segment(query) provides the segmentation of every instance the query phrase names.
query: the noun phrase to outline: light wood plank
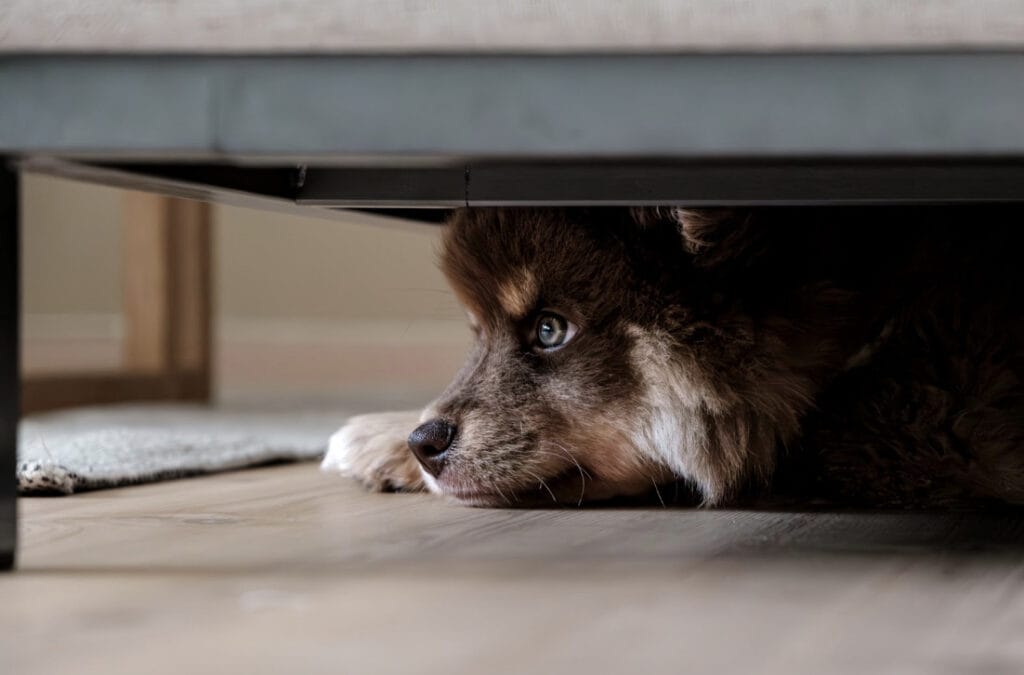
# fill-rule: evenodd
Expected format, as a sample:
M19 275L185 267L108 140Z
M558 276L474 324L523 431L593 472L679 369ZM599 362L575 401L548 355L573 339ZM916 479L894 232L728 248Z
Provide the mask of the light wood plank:
M211 239L208 204L131 191L124 196L124 259L125 364L129 369L148 372L207 372L210 366L211 322Z
M302 464L62 498L21 500L24 546L18 574L0 578L0 649L17 673L328 672L694 672L823 673L1019 672L1024 665L1024 531L1018 514L812 513L672 509L498 510L461 508L424 495L370 495L345 480L319 474L314 465Z
M124 194L122 236L124 337L123 358L126 368L147 372L163 372L173 368L172 292L173 258L172 231L169 214L169 198L153 194L131 191Z
M173 369L180 371L202 373L209 372L211 362L212 266L210 208L207 203L191 200L171 199L167 205L171 234L170 260L174 271L170 281L172 333L171 351Z

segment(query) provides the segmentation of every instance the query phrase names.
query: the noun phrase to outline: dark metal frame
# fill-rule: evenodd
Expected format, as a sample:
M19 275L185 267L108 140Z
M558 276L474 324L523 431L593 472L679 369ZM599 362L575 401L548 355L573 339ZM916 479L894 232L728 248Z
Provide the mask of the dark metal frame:
M654 205L705 206L765 206L1005 202L1024 202L1024 159L935 161L890 160L863 161L809 160L788 162L756 160L661 162L650 161L513 163L475 162L453 167L389 168L376 167L340 168L311 166L285 167L253 167L207 164L93 164L44 159L25 162L25 168L78 179L183 197L284 209L357 209L436 221L444 209L479 206L629 206Z
M797 162L736 160L728 161L645 162L639 161L511 164L495 163L469 163L457 169L339 169L308 167L294 197L296 204L347 209L374 205L451 207L460 206L635 206L652 205L707 206L740 206L946 203L1024 200L1024 162L854 161L809 161Z
M19 185L18 174L0 155L0 570L12 568L15 557L17 528L15 483L17 427L20 409L19 339L20 303L19 255L20 251L19 222Z

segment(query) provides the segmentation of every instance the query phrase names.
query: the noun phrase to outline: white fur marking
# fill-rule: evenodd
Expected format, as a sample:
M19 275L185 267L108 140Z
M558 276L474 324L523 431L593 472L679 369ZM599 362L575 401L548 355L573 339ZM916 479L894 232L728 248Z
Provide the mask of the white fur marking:
M706 499L712 501L718 497L723 488L708 469L706 457L710 445L707 430L701 418L700 408L713 409L713 397L702 395L702 388L690 379L678 363L673 360L667 336L646 331L637 326L630 326L627 331L634 340L631 358L645 385L645 414L639 416L637 425L631 432L634 444L642 451L648 451L652 458L665 464L678 475L697 481Z
M418 412L383 413L356 416L330 438L328 450L321 464L321 469L356 478L377 489L390 488L419 489L422 485L418 464L408 448L406 437L417 426Z
M353 469L352 455L355 445L353 441L354 431L352 426L347 424L336 432L330 437L327 452L320 466L322 471L335 471L347 475Z

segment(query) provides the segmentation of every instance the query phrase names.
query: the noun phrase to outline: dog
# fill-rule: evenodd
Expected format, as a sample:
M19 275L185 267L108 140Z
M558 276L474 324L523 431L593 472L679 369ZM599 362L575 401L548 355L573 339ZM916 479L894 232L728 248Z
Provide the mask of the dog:
M882 507L926 507L1024 501L1024 335L1021 210L1004 206L863 207L687 210L678 208L465 209L454 212L444 232L440 265L466 311L476 341L464 366L440 397L423 411L357 416L333 436L322 467L356 478L375 490L430 491L473 506L575 505L621 497L661 498L673 484L707 507L771 498Z

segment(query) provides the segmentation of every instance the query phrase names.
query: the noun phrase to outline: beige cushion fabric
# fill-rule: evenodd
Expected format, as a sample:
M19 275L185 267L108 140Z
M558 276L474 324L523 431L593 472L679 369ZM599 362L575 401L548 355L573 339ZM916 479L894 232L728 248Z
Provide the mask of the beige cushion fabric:
M606 0L3 0L0 4L0 52L42 51L303 52L542 52L605 51L656 52L688 50L881 49L1011 48L1024 45L1024 1L1010 0L638 0L618 2Z

